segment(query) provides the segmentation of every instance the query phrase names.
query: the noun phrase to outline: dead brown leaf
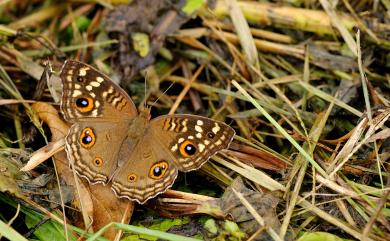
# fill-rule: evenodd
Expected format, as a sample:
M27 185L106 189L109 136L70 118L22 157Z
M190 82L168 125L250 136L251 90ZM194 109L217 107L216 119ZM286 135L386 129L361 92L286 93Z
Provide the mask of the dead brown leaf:
M83 225L81 220L75 222L83 227L88 228L92 222L93 230L97 230L111 222L119 222L123 221L128 222L132 214L134 204L128 200L118 199L112 191L109 186L97 185L90 185L85 181L83 180L79 182L79 193L83 195L76 195L73 205L82 211L89 220L83 219L89 222ZM41 119L49 126L52 134L52 141L57 141L63 139L66 135L69 127L60 117L57 110L52 106L42 102L38 102L32 106ZM62 151L54 155L57 171L61 179L63 179L67 185L70 185L76 188L75 176L69 167L69 165L65 151ZM104 235L108 239L113 240L116 234L115 230L112 229L107 231ZM129 212L124 212L128 205L130 206Z

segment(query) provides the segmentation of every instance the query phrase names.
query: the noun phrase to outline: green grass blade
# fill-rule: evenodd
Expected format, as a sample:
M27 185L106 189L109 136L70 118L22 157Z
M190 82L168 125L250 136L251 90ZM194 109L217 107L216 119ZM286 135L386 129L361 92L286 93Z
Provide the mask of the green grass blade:
M11 227L7 225L7 224L0 220L0 234L10 240L15 241L28 241L28 240L16 231Z
M118 229L120 229L124 231L128 231L133 232L139 234L149 235L154 236L160 239L168 240L173 241L198 241L198 239L191 238L169 233L164 232L157 230L153 230L141 227L117 223L111 223L105 226L97 232L94 235L87 239L87 241L91 241L95 240L101 236L106 230L113 226Z

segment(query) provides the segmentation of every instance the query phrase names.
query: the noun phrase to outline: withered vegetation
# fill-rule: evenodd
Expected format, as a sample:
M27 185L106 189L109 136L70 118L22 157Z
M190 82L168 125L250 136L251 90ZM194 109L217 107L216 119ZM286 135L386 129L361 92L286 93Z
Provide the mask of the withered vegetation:
M355 240L390 240L389 188L390 134L389 124L390 110L390 4L389 0L373 1L239 1L235 0L131 1L38 1L6 0L0 2L0 212L0 235L12 240L32 238L39 240L76 240L81 237L112 240L116 238L156 240L151 236L173 240L184 240L182 236L214 240L305 240L318 234L318 241L335 236ZM60 69L66 59L75 59L92 65L109 76L128 93L137 106L151 106L153 118L163 114L185 113L205 116L227 123L235 129L236 135L229 149L219 153L197 171L179 175L172 189L141 206L124 199L118 199L108 186L88 184L71 170L63 147L69 124L64 122L59 105L61 98Z

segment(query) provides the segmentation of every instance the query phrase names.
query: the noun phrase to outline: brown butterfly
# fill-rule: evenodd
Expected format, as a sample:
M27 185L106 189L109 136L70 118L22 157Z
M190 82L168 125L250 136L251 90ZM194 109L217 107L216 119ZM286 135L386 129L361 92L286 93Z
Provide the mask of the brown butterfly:
M173 184L179 170L185 172L200 168L209 158L219 151L228 147L232 140L235 133L234 129L224 123L196 115L163 115L151 120L150 111L145 109L138 113L134 104L126 92L113 82L108 77L89 65L77 61L69 60L64 63L60 76L62 80L63 90L61 108L66 120L73 123L66 138L66 150L68 158L76 172L93 184L97 183L112 184L112 189L118 197L123 197L143 203L163 192Z

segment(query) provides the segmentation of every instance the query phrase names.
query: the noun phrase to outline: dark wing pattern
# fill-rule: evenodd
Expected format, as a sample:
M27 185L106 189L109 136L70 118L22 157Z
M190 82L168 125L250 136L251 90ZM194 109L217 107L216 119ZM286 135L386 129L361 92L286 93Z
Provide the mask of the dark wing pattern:
M213 120L205 117L190 115L167 115L158 117L152 120L151 123L152 129L161 141L161 145L165 147L173 156L173 160L177 165L180 171L188 172L189 171L200 168L208 159L219 151L228 148L235 134L234 129L225 123Z
M91 66L74 60L67 60L63 66L60 76L62 81L63 89L61 105L61 109L66 120L72 122L79 121L115 121L132 118L137 115L137 109L132 101L125 91L124 91L106 76Z

